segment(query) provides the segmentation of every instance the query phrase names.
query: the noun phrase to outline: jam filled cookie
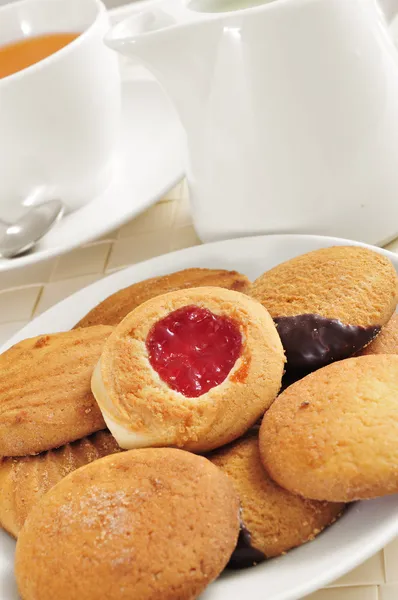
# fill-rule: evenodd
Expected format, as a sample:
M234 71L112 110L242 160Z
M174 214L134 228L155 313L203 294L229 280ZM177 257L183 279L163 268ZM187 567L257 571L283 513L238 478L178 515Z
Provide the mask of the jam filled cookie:
M108 427L122 448L172 445L196 451L206 451L223 445L242 435L264 412L274 400L280 388L284 364L283 349L273 321L263 306L251 298L235 291L209 287L173 292L153 299L137 308L120 323L108 340L93 375L92 388Z
M113 600L193 600L224 569L236 544L239 530L239 500L228 477L207 459L181 450L161 448L135 450L103 458L71 473L47 493L29 515L18 539L15 566L18 587L23 600L96 600L100 599Z
M139 282L134 284L115 293L106 299L93 309L75 326L84 327L101 324L108 325L117 325L129 313L141 304L157 296L173 291L190 288L214 286L238 291L245 293L251 284L246 276L237 272L217 269L193 268Z
M257 436L250 436L216 452L209 456L210 460L229 476L240 499L241 507L241 531L237 546L228 565L232 568L242 568L250 566L268 558L280 555L297 546L311 540L327 526L334 522L344 508L344 504L313 501L294 495L280 487L270 479L261 462Z
M325 367L295 383L281 394L264 417L260 430L259 446L263 463L272 478L285 489L308 498L338 502L349 502L355 500L372 498L398 492L398 355L371 355L347 359Z
M93 433L106 427L97 404L91 392L90 382L93 369L99 358L105 341L114 328L104 326L89 328L31 338L18 343L0 356L0 456L21 456L38 453L55 448Z
M388 323L383 327L380 333L375 340L360 352L361 355L378 354L398 354L398 314L395 313Z
M29 513L45 493L67 475L78 468L103 457L121 451L113 437L108 431L104 430L72 443L50 451L33 456L29 456L18 458L5 458L0 461L0 525L13 536L17 537Z
M343 359L353 355L372 341L391 317L397 304L397 277L393 266L386 257L367 249L353 246L345 247L341 246L321 249L299 256L277 266L259 277L252 286L251 294L268 309L276 324L287 356L287 370L290 377L293 372L299 376L323 366L333 361Z

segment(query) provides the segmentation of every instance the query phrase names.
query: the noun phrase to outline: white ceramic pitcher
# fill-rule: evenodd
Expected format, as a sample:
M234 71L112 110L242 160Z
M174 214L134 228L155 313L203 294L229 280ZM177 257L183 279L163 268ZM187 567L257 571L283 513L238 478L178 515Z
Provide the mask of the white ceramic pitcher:
M377 0L274 0L255 5L237 4L238 0L193 0L186 5L176 1L161 2L117 25L106 38L107 44L123 54L138 59L152 71L174 103L186 133L187 153L187 174L195 226L203 241L260 233L299 232L334 235L380 244L398 235L398 54L388 31L387 20ZM392 17L395 0L385 0L385 8Z

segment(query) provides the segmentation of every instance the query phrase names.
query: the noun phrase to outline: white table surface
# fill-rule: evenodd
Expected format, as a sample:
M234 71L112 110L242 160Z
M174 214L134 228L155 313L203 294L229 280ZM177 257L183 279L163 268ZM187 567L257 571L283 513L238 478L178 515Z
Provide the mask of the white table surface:
M103 238L51 261L13 272L0 274L0 343L6 340L31 319L73 292L114 271L143 260L174 250L192 246L200 243L192 226L187 192L185 182L181 182L161 201L134 220ZM311 600L398 600L398 539L365 563L330 586L310 596ZM398 252L398 239L387 247Z

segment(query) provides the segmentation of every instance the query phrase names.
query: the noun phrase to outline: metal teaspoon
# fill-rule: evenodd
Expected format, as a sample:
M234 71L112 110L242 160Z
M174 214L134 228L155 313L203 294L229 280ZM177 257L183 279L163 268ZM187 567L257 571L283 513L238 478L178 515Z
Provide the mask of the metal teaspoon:
M64 204L59 200L53 199L32 207L20 218L14 223L8 223L0 219L0 257L5 258L12 258L28 251L46 234L62 215L64 210Z

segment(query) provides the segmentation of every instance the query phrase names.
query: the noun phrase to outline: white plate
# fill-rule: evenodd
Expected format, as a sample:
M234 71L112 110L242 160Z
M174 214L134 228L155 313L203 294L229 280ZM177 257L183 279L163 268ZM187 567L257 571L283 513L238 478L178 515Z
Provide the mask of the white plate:
M141 78L137 78L137 70L133 71L134 78L124 81L122 85L122 119L120 140L115 163L115 174L112 182L106 191L82 208L64 217L40 242L31 254L10 260L0 259L0 272L20 268L59 255L99 237L120 226L160 199L175 185L182 179L184 172L182 164L181 139L182 129L173 109L158 84L143 74Z
M211 585L201 597L204 600L241 600L246 597L252 600L292 600L300 598L331 582L356 566L378 551L398 534L398 504L396 495L381 499L358 503L352 506L338 522L323 533L314 541L290 552L286 556L268 561L254 568L225 575ZM236 269L253 278L277 264L296 255L325 246L347 244L346 240L299 235L275 235L233 240L195 247L159 257L118 272L76 293L37 318L10 340L0 351L26 337L69 329L89 310L110 294L134 282L150 277L189 267L199 267ZM17 600L12 570L14 543L5 533L0 533L0 600ZM398 257L388 251L373 249L390 258L398 271Z

